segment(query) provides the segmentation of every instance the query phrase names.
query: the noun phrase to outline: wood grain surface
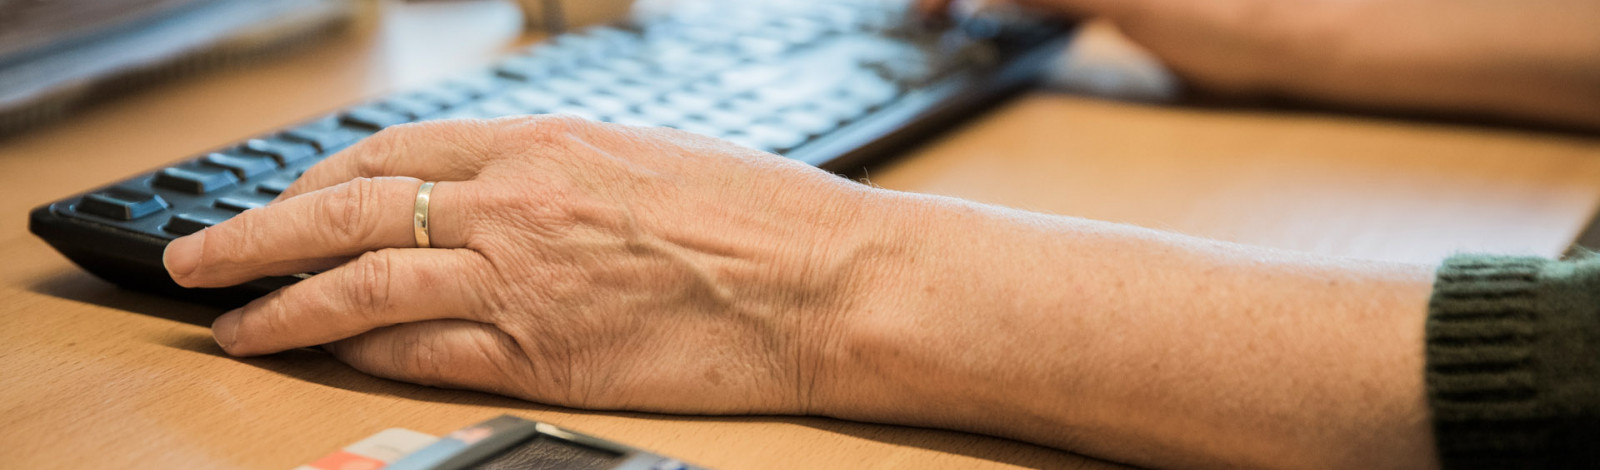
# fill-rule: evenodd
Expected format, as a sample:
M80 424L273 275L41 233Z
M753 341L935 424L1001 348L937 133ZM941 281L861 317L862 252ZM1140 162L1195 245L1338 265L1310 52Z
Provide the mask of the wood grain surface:
M228 358L213 344L206 326L218 310L118 289L78 269L26 231L26 211L37 205L367 97L483 63L517 41L518 14L502 2L394 5L333 44L305 53L173 83L104 105L63 123L0 144L0 286L0 468L291 468L386 428L401 427L438 434L506 412L602 436L720 469L1108 468L1108 464L1029 444L962 433L793 417L690 417L569 410L477 393L437 389L372 378L309 350L251 359ZM1557 255L1584 224L1600 197L1600 139L1547 133L1296 112L1174 108L1113 102L1035 91L870 172L870 181L886 187L951 195L1035 210L1125 222L1256 244L1352 256L1431 262L1459 249Z

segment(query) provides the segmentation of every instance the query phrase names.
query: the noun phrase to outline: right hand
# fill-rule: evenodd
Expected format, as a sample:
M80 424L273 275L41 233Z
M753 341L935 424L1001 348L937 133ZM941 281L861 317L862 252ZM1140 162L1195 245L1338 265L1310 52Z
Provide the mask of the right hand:
M231 355L252 356L323 344L337 358L374 375L431 385L482 390L563 406L705 414L761 413L799 414L830 413L830 403L854 403L853 398L831 399L835 349L852 313L884 309L875 287L886 262L904 241L887 215L903 210L892 195L778 156L681 131L603 124L555 115L496 119L432 121L391 127L313 166L274 202L170 243L164 260L176 283L190 287L223 287L262 277L316 271L320 273L219 317L212 328L220 346ZM432 248L418 248L412 228L414 202L422 180L437 181L430 208Z
M1132 40L1150 50L1195 88L1232 95L1269 95L1393 110L1467 112L1600 128L1600 37L1592 28L1600 16L1600 2L1585 0L1527 0L1516 2L1466 2L1439 0L1013 0L1019 4L1063 16L1107 18ZM926 13L941 14L953 0L917 0Z

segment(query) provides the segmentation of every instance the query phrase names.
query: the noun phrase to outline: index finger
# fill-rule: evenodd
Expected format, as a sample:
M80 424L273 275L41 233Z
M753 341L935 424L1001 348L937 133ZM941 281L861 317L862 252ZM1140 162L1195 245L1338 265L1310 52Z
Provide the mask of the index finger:
M463 181L473 179L481 169L489 153L486 134L487 121L464 119L419 122L392 126L370 136L314 165L274 199L273 203L359 178L398 176L414 177L429 181Z
M388 248L412 248L417 244L413 228L414 207L421 181L414 178L360 178L259 208L248 210L226 221L169 243L163 260L174 281L186 287L222 287L274 275L285 275L326 269L365 252ZM430 201L429 232L433 246L456 247L465 246L463 222L467 217L460 208L464 207L462 186L471 183L447 182L435 185Z

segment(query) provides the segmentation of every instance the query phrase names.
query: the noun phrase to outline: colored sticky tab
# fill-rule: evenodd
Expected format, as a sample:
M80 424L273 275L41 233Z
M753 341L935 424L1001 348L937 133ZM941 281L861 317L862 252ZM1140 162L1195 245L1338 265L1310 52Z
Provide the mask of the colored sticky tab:
M438 438L428 434L401 428L390 428L344 448L345 452L381 460L386 463L391 463L409 454L436 442Z
M386 466L387 462L377 459L348 452L341 450L327 455L309 465L312 469L321 470L377 470Z
M307 465L301 465L293 470L377 470L435 442L440 440L432 435L401 428L391 428L380 432L323 457Z

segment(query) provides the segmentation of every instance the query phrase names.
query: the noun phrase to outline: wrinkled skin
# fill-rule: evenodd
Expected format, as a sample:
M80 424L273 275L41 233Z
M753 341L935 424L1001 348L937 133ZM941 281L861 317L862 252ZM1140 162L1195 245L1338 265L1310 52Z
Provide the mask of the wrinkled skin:
M857 286L869 285L863 260L885 250L865 212L878 191L776 156L683 132L596 123L565 117L521 117L484 121L440 121L392 127L315 166L274 202L172 244L166 260L182 286L224 286L263 276L327 270L218 318L214 328L218 341L230 355L257 355L322 344L337 357L371 374L434 385L487 390L540 402L579 407L703 413L810 413L822 349L839 313L860 306ZM430 211L433 250L416 248L410 219L420 180L438 181Z
M572 407L708 414L755 413L808 414L982 432L1148 466L1236 468L1432 468L1435 464L1422 376L1423 324L1433 267L1331 259L1221 243L1110 224L869 188L775 156L682 132L593 123L564 117L522 117L485 121L440 121L390 128L317 165L273 203L169 244L165 262L175 281L189 287L227 286L270 275L322 272L218 318L213 333L227 353L250 356L321 344L343 361L375 375L439 386L474 389ZM1586 0L1469 1L1459 0L1028 0L1059 14L1106 17L1198 87L1231 93L1277 95L1390 109L1479 113L1600 128L1600 35L1592 34L1600 3ZM413 248L412 205L421 181L440 181L432 194L432 249Z

